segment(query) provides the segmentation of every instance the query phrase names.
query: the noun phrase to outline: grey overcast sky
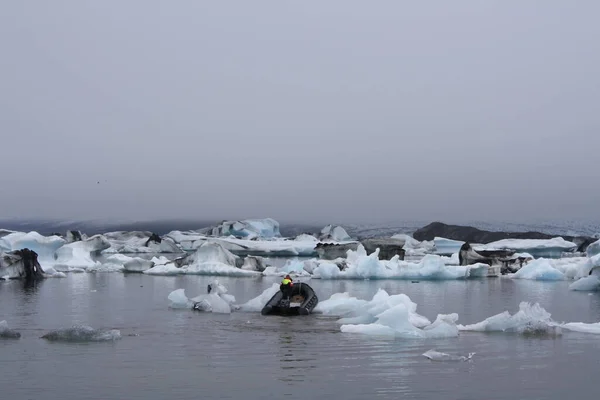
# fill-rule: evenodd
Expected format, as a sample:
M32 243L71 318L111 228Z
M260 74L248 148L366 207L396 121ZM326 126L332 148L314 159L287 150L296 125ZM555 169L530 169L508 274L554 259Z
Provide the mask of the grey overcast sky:
M329 0L325 2L157 0L95 1L5 1L0 4L0 132L1 138L0 217L104 218L114 219L270 217L302 221L344 221L506 219L595 217L600 203L600 1L594 0L378 2Z

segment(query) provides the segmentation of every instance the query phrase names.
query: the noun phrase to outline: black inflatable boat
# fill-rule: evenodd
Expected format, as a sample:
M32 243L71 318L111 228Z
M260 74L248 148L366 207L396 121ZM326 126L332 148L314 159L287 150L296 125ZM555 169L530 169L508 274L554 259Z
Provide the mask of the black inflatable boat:
M307 315L311 313L318 303L318 298L313 289L307 284L302 282L298 282L293 285L290 299L283 299L283 293L279 291L266 303L261 312L262 315Z

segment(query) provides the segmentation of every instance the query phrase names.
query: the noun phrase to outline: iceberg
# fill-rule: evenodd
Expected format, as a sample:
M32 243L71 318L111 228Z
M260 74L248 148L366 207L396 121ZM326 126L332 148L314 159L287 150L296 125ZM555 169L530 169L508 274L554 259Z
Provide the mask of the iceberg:
M26 248L36 252L39 260L53 259L56 250L63 246L66 242L64 239L58 236L52 236L46 237L34 231L26 233L20 232L14 232L0 238L0 252L9 252L19 250Z
M271 239L281 237L278 221L271 218L266 218L264 219L249 219L238 221L224 221L219 225L215 227L202 230L204 232L210 232L211 235L216 237L231 236L248 239Z
M491 269L487 264L476 264L465 266L452 266L446 265L442 257L435 255L426 255L418 264L402 261L395 257L388 261L379 259L377 251L367 256L364 248L360 244L357 251L348 250L347 266L344 270L340 270L335 263L321 263L313 272L313 278L328 279L414 279L444 280L463 279L478 277L486 277Z
M163 238L151 232L143 231L132 231L130 232L120 231L104 233L103 235L110 243L110 248L105 250L104 253L179 253L183 252L172 238Z
M347 333L357 333L368 335L385 336L407 338L445 338L458 336L458 329L455 324L458 319L458 314L439 314L433 324L425 317L416 312L417 305L405 294L389 295L384 289L379 289L370 302L352 297L347 293L339 293L332 295L329 299L319 303L313 312L341 317L337 322L341 324L340 331Z
M55 260L52 266L59 271L66 272L81 269L85 270L100 267L101 263L93 259L103 251L111 247L111 243L102 235L96 235L85 240L73 242L64 245L55 251Z
M254 270L238 268L238 263L241 263L241 259L224 248L219 241L209 241L204 243L193 253L181 258L171 261L165 258L161 259L152 258L154 264L152 268L143 271L144 274L155 275L177 275L181 274L196 275L239 276L260 276L261 272Z
M467 325L458 325L458 330L463 331L494 332L506 332L537 336L547 336L562 335L560 325L551 319L551 314L549 313L537 303L533 304L526 302L521 302L519 306L519 311L513 315L506 311L488 318L478 323Z
M270 287L266 289L258 296L244 303L239 306L239 310L245 312L260 312L267 302L280 290L278 283L273 283Z
M161 256L162 257L154 257L150 260L153 266L149 269L142 271L143 274L151 275L168 276L179 275L185 272L179 267L181 266L177 263L182 261L180 260L182 259L170 260L165 257Z
M533 261L523 266L515 273L509 276L512 278L517 279L541 280L544 281L557 281L566 279L565 275L560 271L551 265L548 260L542 258Z
M582 277L587 276L591 267L590 260L586 257L565 257L567 258L555 259L543 259L544 261L557 270L563 273L566 279L578 279Z
M597 255L600 255L600 240L594 242L587 247L586 252L587 256L591 258Z
M591 275L580 279L570 284L569 289L575 291L600 291L600 276L596 275Z
M152 259L153 264L152 268L142 271L143 274L149 275L168 276L179 275L185 272L174 263L168 260L164 261L165 260L158 260L155 258ZM161 264L159 264L160 261L164 262Z
M421 242L415 239L411 236L406 234L396 234L391 237L393 239L399 239L404 241L404 245L403 248L405 252L405 255L412 256L423 256L427 254L433 253L435 250L435 245L433 241L425 241Z
M1 322L0 320L0 339L17 339L21 337L20 333L9 328L6 320L2 320Z
M300 234L293 239L296 241L305 241L312 242L315 244L319 242L319 239L312 235L308 234Z
M92 327L84 325L76 325L70 328L55 330L47 333L41 337L49 341L72 342L90 342L113 341L117 340L121 338L120 331L115 329L105 330L93 329Z
M66 240L67 243L71 243L88 239L87 235L79 231L70 230L68 231L67 231L65 236Z
M188 299L185 293L185 289L178 289L170 293L168 297L170 303L169 307L175 309L193 309L199 311L218 313L229 313L238 308L235 304L235 297L231 295L227 294L227 289L216 280L208 285L208 293Z
M218 238L202 235L195 232L189 232L173 231L164 236L171 239L185 251L194 251L207 241L215 243L219 243L227 250L237 255L276 256L313 256L317 254L315 250L316 242L308 240L292 240L288 239L258 240L239 239L231 237L222 237Z
M318 238L322 241L331 241L338 242L351 241L351 238L343 227L339 226L333 226L331 223L322 229Z
M348 293L335 293L328 299L319 303L314 309L314 313L320 313L324 315L333 315L341 318L338 322L344 324L357 323L368 324L376 322L377 315L400 304L404 305L407 309L409 322L414 326L419 328L423 328L431 324L429 320L416 312L417 306L406 294L389 295L384 289L379 289L370 301L350 297Z
M241 269L246 270L260 272L264 272L267 267L265 260L261 257L257 256L248 256L244 258L244 262L241 268Z
M25 249L17 250L6 253L0 253L0 279L15 279L24 278L28 280L33 280L42 279L46 276L44 270L39 263L37 254L26 248Z
M181 270L186 274L211 275L238 276L247 276L260 275L260 272L252 270L238 268L237 264L239 257L233 254L222 246L220 242L209 241L202 244L196 251L185 258L182 262Z
M449 239L438 237L434 237L433 243L435 250L435 254L440 255L451 255L459 252L461 247L465 242Z
M558 258L565 252L572 252L576 250L578 246L575 243L565 240L561 237L556 237L551 239L505 239L483 245L473 246L476 251L483 251L510 250L527 253L535 257Z
M137 273L141 273L146 271L154 267L154 263L153 261L140 258L132 258L124 263L122 268L124 272Z
M600 322L596 323L591 323L573 322L571 323L567 323L562 325L563 328L572 331L576 332L585 333L600 334Z

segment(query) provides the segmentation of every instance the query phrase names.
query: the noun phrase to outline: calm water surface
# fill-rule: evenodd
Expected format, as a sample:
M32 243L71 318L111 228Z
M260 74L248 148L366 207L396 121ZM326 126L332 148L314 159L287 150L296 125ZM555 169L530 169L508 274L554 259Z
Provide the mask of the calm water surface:
M30 289L24 289L20 282L0 282L0 318L23 335L20 340L0 340L0 370L2 399L62 400L79 399L264 399L268 398L305 399L333 398L338 399L534 399L597 398L600 382L595 379L600 371L600 336L565 331L559 338L528 338L512 334L463 333L457 338L438 340L381 339L341 333L335 319L317 315L295 318L263 317L258 313L209 314L169 309L167 297L172 290L184 287L189 297L205 292L207 283L215 278L195 276L154 277L137 274L99 273L95 274L72 274L64 279L49 279ZM404 293L419 305L416 311L433 321L438 313L458 312L462 324L474 323L505 310L516 313L520 301L539 302L558 322L600 322L600 294L568 292L568 283L517 281L497 278L486 280L412 283L408 281L310 281L322 301L333 293L346 291L354 296L370 299L380 286L391 294ZM96 328L120 328L123 338L115 342L83 344L48 342L38 337L50 330L68 327L74 324L86 324ZM251 299L276 282L276 278L218 278L241 303ZM477 353L472 362L433 362L420 355L431 348L454 354Z

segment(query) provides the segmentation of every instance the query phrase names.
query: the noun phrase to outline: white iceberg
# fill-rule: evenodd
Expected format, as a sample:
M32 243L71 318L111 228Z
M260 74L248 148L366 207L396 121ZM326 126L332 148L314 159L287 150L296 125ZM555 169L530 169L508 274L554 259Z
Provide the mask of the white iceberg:
M266 261L261 257L257 256L248 256L244 258L244 262L241 268L241 269L246 270L259 272L263 272L267 267Z
M550 239L505 239L483 245L473 245L474 251L489 250L512 250L518 252L524 252L536 257L558 258L565 252L572 252L576 250L578 246L575 243L565 240L561 237L557 237Z
M95 235L88 239L81 241L73 242L65 245L56 250L55 255L55 260L52 264L55 270L65 272L75 269L90 269L101 266L100 262L94 259L94 255L99 255L103 250L108 249L111 245L105 237L101 235Z
M27 233L21 232L14 232L0 238L0 252L7 252L19 250L27 248L37 253L40 264L44 260L49 259L53 259L56 250L63 246L67 242L59 236L44 236L35 231L32 231Z
M552 266L548 260L542 258L533 261L523 266L515 273L509 276L512 278L517 279L541 280L546 281L557 281L566 279L564 274L560 271Z
M406 234L395 234L390 238L395 239L403 240L404 244L403 248L406 256L422 256L433 253L435 250L435 245L433 241L425 241L421 242L415 239L411 236Z
M591 270L592 266L589 258L585 257L564 257L566 258L554 259L543 259L554 268L563 273L566 279L578 279L585 276L589 275L589 271Z
M319 239L312 235L308 234L300 234L294 238L294 241L305 241L312 242L316 245L319 241Z
M381 288L370 302L349 297L347 293L335 294L329 299L318 304L313 312L328 315L342 316L337 322L341 324L340 331L347 333L358 333L366 335L386 336L408 338L445 338L458 336L458 330L455 323L458 318L458 314L438 315L434 323L430 323L428 319L416 313L416 304L411 301L409 297L403 294L391 296Z
M562 325L563 328L571 331L583 333L589 333L596 334L600 335L600 322L596 323L591 323L574 322L568 323Z
M132 231L130 232L122 231L104 233L103 235L111 244L110 248L105 250L104 253L180 253L182 251L173 239L167 237L163 238L146 231ZM156 241L160 239L160 244Z
M343 227L339 226L333 226L331 223L322 229L320 233L319 239L322 241L331 241L338 242L351 241L351 238Z
M591 275L580 279L570 284L569 289L575 291L600 291L600 276L596 275Z
M258 296L240 305L239 308L240 311L249 312L260 312L265 305L280 289L278 283L273 283L270 287L266 289Z
M465 242L439 237L434 237L433 244L434 244L435 254L442 255L451 255L455 253L458 253L461 247Z
M593 257L597 255L600 255L600 240L597 241L592 243L587 247L586 253L589 258Z
M142 271L143 274L151 275L166 276L171 276L183 274L184 272L177 264L175 261L170 260L165 257L152 257L151 261L153 265L152 268Z
M458 325L458 329L462 331L495 332L504 332L517 333L527 335L558 335L562 334L560 325L551 319L551 314L549 313L537 303L532 304L525 302L521 302L519 306L519 311L513 315L506 311L488 318L478 323L467 325Z
M187 256L181 269L186 274L211 275L238 276L247 276L260 275L260 272L252 270L238 268L236 265L239 257L231 253L222 246L220 242L211 241L203 243L194 253Z
M487 276L490 270L487 264L475 264L467 266L448 266L442 257L435 255L427 255L417 264L398 260L397 255L388 261L378 259L378 250L367 256L363 246L359 245L357 251L348 250L347 267L342 272L334 263L321 263L313 272L313 277L323 279L381 279L442 280L462 279Z
M235 254L240 255L275 256L313 256L317 254L315 250L317 242L301 238L301 240L293 240L277 238L272 240L257 240L239 239L232 237L221 237L219 238L207 236L191 231L187 232L177 231L173 231L164 236L171 239L185 251L194 251L208 241L221 244L223 248Z
M248 239L271 239L281 237L279 226L279 222L271 218L266 218L264 219L249 219L238 221L224 221L219 225L213 228L204 229L201 231L209 232L213 236L219 237L226 236L231 236Z
M123 271L127 272L140 273L144 272L154 267L154 263L153 261L140 258L136 257L137 258L132 258L123 263L123 268L122 266Z
M409 322L416 327L422 328L431 324L429 320L416 312L417 306L406 294L389 295L384 289L379 289L370 301L359 299L354 297L350 297L348 293L335 293L329 299L322 301L315 307L314 312L326 315L333 315L341 318L338 322L343 324L356 323L369 324L377 321L377 315L402 303L407 309Z
M208 287L209 293L200 295L190 299L186 297L184 289L178 289L170 293L168 297L170 303L169 308L179 309L183 308L188 309L193 309L199 311L218 313L229 313L238 308L235 304L235 297L231 295L227 294L227 289L216 281L209 283Z

